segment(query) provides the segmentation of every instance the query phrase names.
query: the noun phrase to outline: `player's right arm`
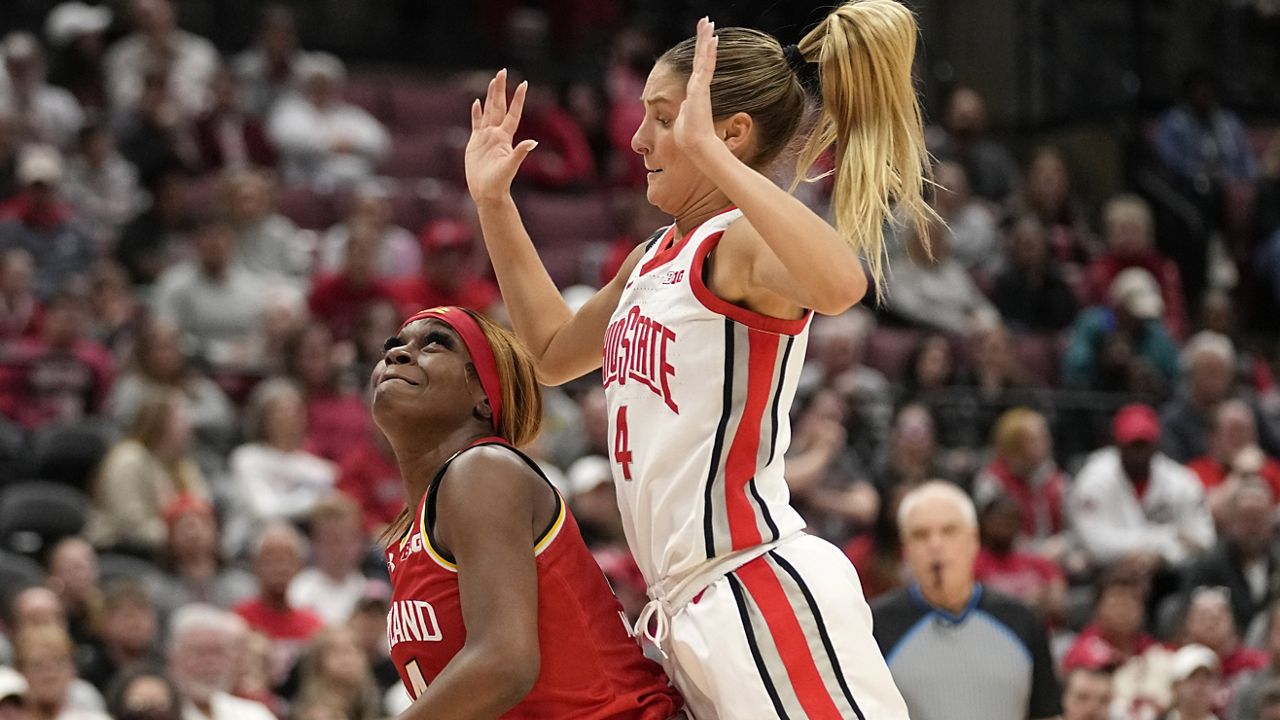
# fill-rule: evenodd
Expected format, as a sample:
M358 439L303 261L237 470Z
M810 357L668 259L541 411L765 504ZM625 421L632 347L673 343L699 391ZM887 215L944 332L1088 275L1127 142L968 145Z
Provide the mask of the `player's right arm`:
M512 145L523 107L527 83L518 85L508 109L506 94L506 73L503 69L490 82L484 104L477 100L472 107L472 133L466 149L466 177L469 191L476 205L484 239L514 330L534 355L539 381L547 385L559 385L600 367L603 342L608 322L619 301L627 277L643 253L642 246L633 251L616 277L575 313L567 306L541 261L523 224L509 189L520 164L537 143L529 139Z

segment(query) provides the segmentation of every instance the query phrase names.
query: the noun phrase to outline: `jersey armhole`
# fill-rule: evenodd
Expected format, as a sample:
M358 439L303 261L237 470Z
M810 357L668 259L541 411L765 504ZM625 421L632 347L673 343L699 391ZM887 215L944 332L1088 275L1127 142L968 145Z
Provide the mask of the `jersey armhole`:
M812 310L806 308L802 316L796 319L776 318L736 305L717 296L707 286L704 275L707 259L723 237L725 231L721 230L708 235L695 250L689 275L689 283L695 297L707 310L723 316L752 329L783 335L795 336L803 332L812 316Z
M518 456L547 486L553 494L555 506L552 516L546 527L537 537L534 544L535 557L547 548L558 535L567 516L567 507L563 498L538 465L527 455L504 440L497 438L489 438L477 442L460 451L448 460L437 473L428 488L420 520L422 535L427 551L437 563L450 570L457 572L456 559L441 547L434 534L434 529L436 518L436 499L439 487L453 461L468 450L479 447L496 446L506 448Z

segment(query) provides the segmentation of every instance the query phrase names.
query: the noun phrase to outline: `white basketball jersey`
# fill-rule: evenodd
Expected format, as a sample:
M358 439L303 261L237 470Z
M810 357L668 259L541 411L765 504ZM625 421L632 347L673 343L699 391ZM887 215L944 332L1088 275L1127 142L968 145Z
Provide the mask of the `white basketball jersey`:
M709 219L683 238L674 237L674 226L668 228L649 246L631 275L606 333L602 366L609 416L610 457L623 522L633 554L648 583L684 577L710 560L776 540L805 526L791 505L783 474L784 456L790 441L789 413L803 362L811 313L793 321L763 316L717 298L706 286L702 274L705 259L741 211L731 208Z

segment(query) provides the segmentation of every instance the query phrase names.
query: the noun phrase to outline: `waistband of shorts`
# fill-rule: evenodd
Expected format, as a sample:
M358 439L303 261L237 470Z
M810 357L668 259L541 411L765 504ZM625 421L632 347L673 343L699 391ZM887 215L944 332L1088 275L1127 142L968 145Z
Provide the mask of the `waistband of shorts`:
M730 554L712 559L677 577L665 578L647 587L647 594L653 602L660 603L668 616L673 615L684 607L700 592L720 578L769 552L803 533L797 532L774 541L744 549Z

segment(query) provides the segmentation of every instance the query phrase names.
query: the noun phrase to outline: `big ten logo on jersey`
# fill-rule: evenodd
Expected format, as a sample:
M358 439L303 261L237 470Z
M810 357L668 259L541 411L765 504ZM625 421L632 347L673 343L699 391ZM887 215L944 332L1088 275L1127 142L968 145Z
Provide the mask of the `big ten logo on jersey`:
M442 639L442 634L433 608L429 602L417 600L399 600L392 603L388 612L387 621L388 646L393 647L400 642L421 641L438 641Z
M669 285L677 284L683 281L686 272L683 268L678 270L670 270L665 273L660 284Z
M602 363L605 389L615 383L622 386L630 382L637 382L647 387L662 399L672 412L679 414L679 409L671 394L670 381L676 371L669 359L671 346L677 338L672 329L653 319L642 314L638 306L632 306L626 314L610 325L606 333Z
M388 572L395 572L398 563L402 563L412 555L420 552L424 550L423 540L421 534L414 532L410 537L408 541L400 546L397 558L397 551L391 550L387 551L387 562Z

